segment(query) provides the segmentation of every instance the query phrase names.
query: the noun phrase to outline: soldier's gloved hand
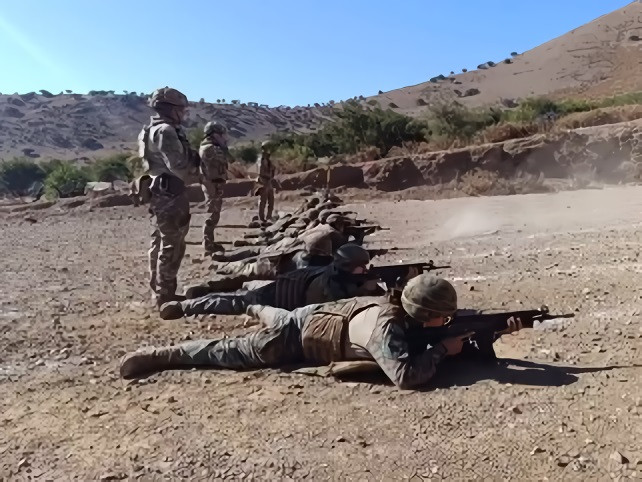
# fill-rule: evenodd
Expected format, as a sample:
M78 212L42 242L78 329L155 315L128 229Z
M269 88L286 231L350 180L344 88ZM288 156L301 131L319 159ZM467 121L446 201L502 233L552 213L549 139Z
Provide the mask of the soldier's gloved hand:
M497 332L495 333L499 335L510 334L516 332L524 328L521 321L519 318L511 317L507 321L508 328Z
M473 332L469 332L462 335L454 337L447 338L441 341L441 344L446 348L448 357L459 354L462 350L464 341L475 333Z

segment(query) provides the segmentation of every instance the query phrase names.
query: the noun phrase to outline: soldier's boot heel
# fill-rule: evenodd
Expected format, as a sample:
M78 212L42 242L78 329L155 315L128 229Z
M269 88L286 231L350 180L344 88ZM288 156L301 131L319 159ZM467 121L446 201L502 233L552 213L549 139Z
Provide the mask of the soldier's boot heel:
M186 291L185 294L186 299L194 299L202 297L207 295L213 292L213 291L209 285L197 285L189 287Z
M183 353L181 349L176 347L164 347L156 349L147 349L140 351L127 354L121 359L120 368L120 373L121 377L126 379L137 378L168 369L180 367L185 364L183 358Z
M172 301L163 304L160 308L160 315L161 319L166 320L174 320L179 319L185 316L182 304L178 301Z

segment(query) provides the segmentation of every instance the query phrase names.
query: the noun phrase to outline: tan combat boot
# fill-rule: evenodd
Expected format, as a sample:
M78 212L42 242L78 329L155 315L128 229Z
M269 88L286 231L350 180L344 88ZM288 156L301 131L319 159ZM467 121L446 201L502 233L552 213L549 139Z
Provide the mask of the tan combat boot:
M145 375L164 370L177 367L181 365L182 349L175 347L163 347L161 348L148 348L135 352L127 354L121 359L120 370L121 377L126 379L135 378Z

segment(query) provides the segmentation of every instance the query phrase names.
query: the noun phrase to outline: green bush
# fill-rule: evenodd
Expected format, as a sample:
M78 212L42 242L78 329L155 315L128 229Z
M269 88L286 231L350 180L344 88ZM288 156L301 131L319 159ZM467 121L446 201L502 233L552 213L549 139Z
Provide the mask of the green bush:
M63 162L52 170L45 180L45 194L50 198L65 198L83 195L87 183L92 181L87 169L77 167L68 162Z
M253 142L250 144L244 145L229 149L233 159L239 160L247 164L255 163L260 153L260 148Z
M115 155L105 158L97 160L91 167L92 175L92 179L103 182L113 182L117 180L126 181L131 181L133 178L133 173L130 167L127 154L115 154Z
M199 149L201 143L205 137L203 129L203 126L194 128L187 130L187 137L191 147L197 150Z
M272 139L277 145L291 148L298 146L308 148L293 151L303 156L325 157L340 154L354 154L363 148L371 146L377 147L384 156L393 146L401 146L404 142L425 140L425 127L422 122L414 120L408 116L378 107L365 107L357 101L350 101L343 104L341 109L337 109L335 121L324 125L319 131L308 134L273 135Z
M0 164L0 183L5 191L15 196L25 196L29 194L33 185L41 182L45 179L46 173L40 166L31 160L24 158L16 158Z
M489 126L498 123L501 118L501 112L494 109L469 109L456 102L448 104L441 104L430 109L427 115L426 120L431 136L434 140L441 141L451 141L457 139L469 141L479 132Z

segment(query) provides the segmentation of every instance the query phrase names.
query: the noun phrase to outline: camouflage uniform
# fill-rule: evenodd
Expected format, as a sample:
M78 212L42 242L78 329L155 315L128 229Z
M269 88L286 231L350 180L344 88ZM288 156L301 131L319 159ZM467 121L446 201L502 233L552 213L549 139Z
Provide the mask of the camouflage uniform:
M248 306L253 304L272 306L289 310L311 304L323 303L358 296L367 296L377 294L383 294L375 282L359 282L348 277L341 277L339 271L332 265L327 266L314 266L303 268L278 276L274 281L252 290L241 290L234 293L214 293L198 298L180 302L180 310L173 314L174 310L167 312L172 313L171 317L190 316L207 314L238 315L243 314Z
M227 146L220 146L207 136L202 142L200 147L201 167L201 179L202 187L205 197L207 209L209 216L205 221L203 229L203 243L206 253L210 253L214 251L214 230L220 219L223 196L223 189L227 180L228 158Z
M121 365L121 376L128 378L153 370L169 369L184 366L204 366L239 370L279 366L303 362L309 365L323 365L337 361L362 360L374 360L396 386L405 389L414 388L426 384L435 374L437 366L447 354L446 348L440 343L419 352L410 348L408 332L411 323L402 308L381 297L362 297L321 304L310 305L290 311L257 305L248 308L248 313L262 321L264 328L244 336L211 340L190 341L176 346L126 356Z
M267 152L267 143L263 144L264 150L258 162L258 176L259 194L260 196L258 206L260 220L265 221L271 218L272 216L274 204L274 187L275 167L272 161L271 161L269 152ZM265 211L266 203L267 205L267 216Z
M189 229L190 215L189 203L185 190L185 184L195 179L199 156L190 147L179 120L169 117L171 106L187 107L187 99L176 90L165 88L154 92L151 99L152 106L156 109L155 99L166 105L169 97L170 107L165 107L164 112L152 117L149 124L143 128L138 137L139 154L143 159L147 174L151 177L150 192L150 210L153 228L151 246L149 252L150 286L157 299L159 305L175 296L177 285L177 275L186 248L185 238Z

